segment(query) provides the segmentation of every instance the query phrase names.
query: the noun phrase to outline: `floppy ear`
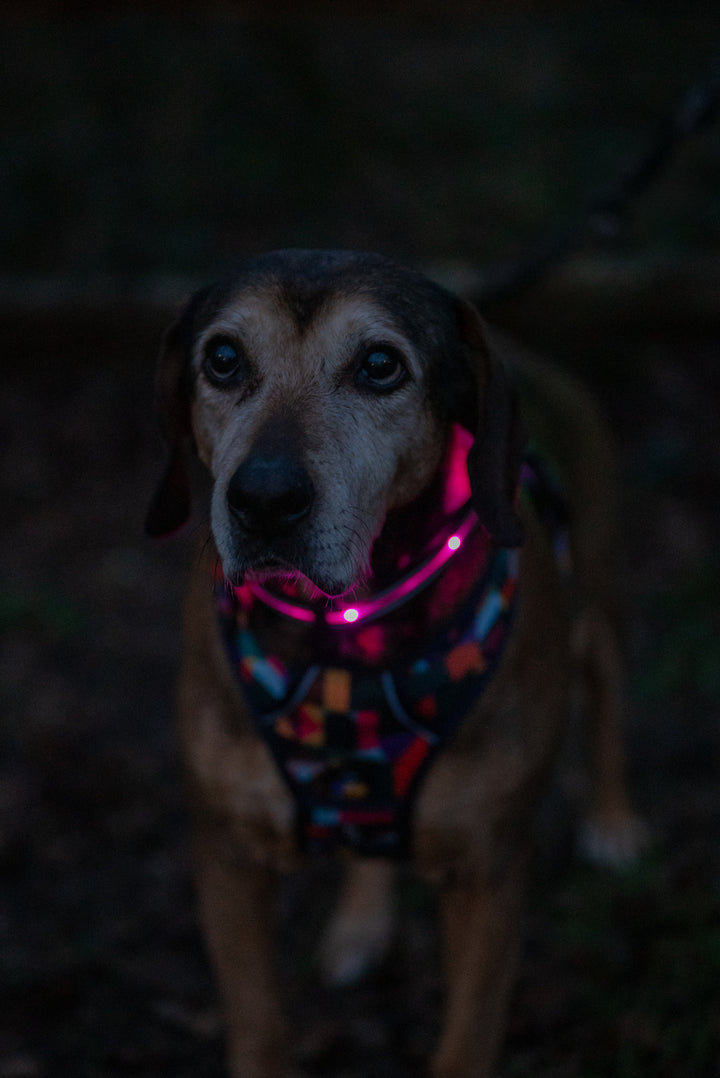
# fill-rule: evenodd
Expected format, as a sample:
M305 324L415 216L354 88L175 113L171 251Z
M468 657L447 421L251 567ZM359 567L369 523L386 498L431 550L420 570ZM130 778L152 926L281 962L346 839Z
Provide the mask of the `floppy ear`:
M156 378L156 400L162 433L167 441L169 449L168 462L147 514L145 525L146 533L155 537L167 535L179 529L188 519L190 512L190 487L185 461L184 439L191 433L188 396L186 382L188 308L166 332L160 354Z
M458 333L464 349L465 360L473 383L470 402L464 403L464 421L470 428L475 440L468 456L467 464L473 505L482 523L499 546L516 547L523 542L523 526L515 510L515 496L524 450L524 440L519 419L515 391L509 374L500 358L490 353L480 315L470 303L458 298L456 310ZM473 403L474 407L468 410L467 403Z

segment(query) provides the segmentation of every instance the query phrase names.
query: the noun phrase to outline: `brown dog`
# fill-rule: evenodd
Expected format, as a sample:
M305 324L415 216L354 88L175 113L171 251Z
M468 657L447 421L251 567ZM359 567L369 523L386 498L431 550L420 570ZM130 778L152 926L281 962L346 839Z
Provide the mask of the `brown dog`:
M269 907L275 872L295 865L303 849L353 845L361 854L411 855L417 870L438 885L444 932L447 991L442 1037L429 1069L436 1078L487 1076L493 1066L521 943L520 921L531 815L554 755L573 674L584 678L594 767L587 843L592 856L618 861L632 856L641 835L624 793L619 729L622 711L621 666L608 584L612 542L612 485L607 441L589 402L576 388L525 359L515 361L530 426L553 453L567 490L575 599L570 610L553 545L554 500L522 463L524 446L509 369L474 308L423 277L370 254L287 251L259 257L192 299L166 337L159 373L160 405L171 449L169 465L147 521L150 533L166 533L181 524L190 510L182 441L192 439L212 478L211 540L195 568L185 607L185 650L179 690L180 731L195 816L195 855L203 924L226 1010L229 1068L234 1078L279 1078L290 1073L287 1038L274 986ZM350 982L381 956L391 935L393 866L386 856L353 858L321 951L323 971L330 981ZM469 453L456 447L462 430L474 438ZM339 745L340 729L349 730L353 751Z

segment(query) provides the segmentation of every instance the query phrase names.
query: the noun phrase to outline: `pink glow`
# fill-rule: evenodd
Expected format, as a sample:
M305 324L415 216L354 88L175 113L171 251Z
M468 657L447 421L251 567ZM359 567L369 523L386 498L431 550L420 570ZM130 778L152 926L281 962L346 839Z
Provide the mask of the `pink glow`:
M318 615L327 625L348 625L371 619L395 608L430 581L459 548L476 525L478 519L475 513L471 510L456 532L448 538L434 555L394 586L363 603L324 612ZM319 619L317 614L309 608L268 591L255 581L249 581L247 587L266 604L286 616L305 622L311 623Z
M467 469L467 457L474 440L470 432L456 423L452 430L448 453L447 476L444 494L443 508L446 514L452 514L468 501L471 493Z
M267 590L256 582L248 582L251 591L267 605L288 617L307 622L314 622L317 618L313 611L299 604L286 600Z
M355 607L337 611L328 611L325 615L325 620L328 625L337 625L348 624L347 614L351 612L355 615L350 621L367 620L396 607L410 595L419 590L435 575L458 548L477 523L477 516L471 511L456 533L431 558L398 584L366 602ZM457 541L453 546L451 540Z

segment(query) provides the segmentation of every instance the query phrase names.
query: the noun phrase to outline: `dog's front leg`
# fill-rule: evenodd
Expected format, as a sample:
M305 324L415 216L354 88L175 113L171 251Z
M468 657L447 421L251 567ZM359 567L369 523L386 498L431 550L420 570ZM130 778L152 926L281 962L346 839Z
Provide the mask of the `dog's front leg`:
M390 944L394 924L394 906L392 888L396 869L392 863L377 859L356 859L348 865L335 911L327 927L321 947L321 966L325 983L338 986L355 984L384 959Z
M446 1004L441 1039L431 1065L432 1078L487 1078L491 1073L505 1025L508 997L514 981L522 942L521 917L526 857L521 857L499 879L490 883L472 878L445 883L440 896L446 976Z
M194 837L194 857L201 918L211 961L215 971L223 1005L226 1025L228 1067L231 1078L287 1078L290 1074L285 1031L275 979L272 914L275 879L272 870L251 860L224 860L215 843L199 830Z
M589 725L591 777L591 799L590 812L579 837L580 851L592 862L617 868L625 868L632 864L648 845L648 832L643 822L633 811L625 780L625 761L623 737L626 715L626 699L623 664L619 637L610 617L599 608L589 607L578 616L573 635L573 654L585 691L585 701Z

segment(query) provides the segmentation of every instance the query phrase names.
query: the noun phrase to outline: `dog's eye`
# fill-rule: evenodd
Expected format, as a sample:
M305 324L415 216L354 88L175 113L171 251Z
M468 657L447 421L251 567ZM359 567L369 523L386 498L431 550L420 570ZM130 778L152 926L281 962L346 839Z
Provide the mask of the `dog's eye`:
M227 340L221 339L214 339L207 344L203 361L203 369L210 380L217 384L225 384L235 379L242 365L241 354L234 344Z
M396 388L405 380L407 372L401 357L392 349L384 347L368 351L363 360L357 372L356 380L359 385L379 391L386 391Z

